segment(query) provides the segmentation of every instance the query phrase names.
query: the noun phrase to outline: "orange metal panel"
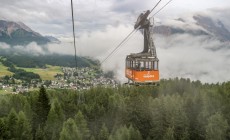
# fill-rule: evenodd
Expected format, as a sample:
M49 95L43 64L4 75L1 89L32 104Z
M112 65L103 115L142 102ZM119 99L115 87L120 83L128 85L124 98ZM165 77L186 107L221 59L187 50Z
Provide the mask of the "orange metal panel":
M129 79L133 79L133 70L129 69L126 69L125 72L125 76Z
M159 72L158 70L142 71L134 70L130 69L126 69L126 77L129 79L134 81L135 82L142 82L140 83L149 82L155 82L159 81Z

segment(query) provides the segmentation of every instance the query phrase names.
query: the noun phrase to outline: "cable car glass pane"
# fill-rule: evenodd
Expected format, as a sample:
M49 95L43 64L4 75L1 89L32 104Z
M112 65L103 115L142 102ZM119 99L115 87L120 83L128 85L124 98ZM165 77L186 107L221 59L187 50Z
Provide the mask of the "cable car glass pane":
M154 61L154 70L158 70L158 62L156 61Z

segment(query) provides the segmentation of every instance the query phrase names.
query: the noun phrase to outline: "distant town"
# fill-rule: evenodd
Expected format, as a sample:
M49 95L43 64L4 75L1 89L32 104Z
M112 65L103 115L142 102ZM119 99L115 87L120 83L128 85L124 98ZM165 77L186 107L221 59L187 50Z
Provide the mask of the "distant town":
M62 74L58 73L54 76L54 80L42 80L34 79L29 82L18 80L10 76L5 76L0 78L0 93L11 93L16 94L26 92L37 89L38 88L42 85L49 89L66 89L83 90L88 89L92 87L100 85L105 86L109 86L116 87L119 83L114 79L113 74L111 71L104 73L103 72L93 68L87 67L82 68L78 68L62 67Z

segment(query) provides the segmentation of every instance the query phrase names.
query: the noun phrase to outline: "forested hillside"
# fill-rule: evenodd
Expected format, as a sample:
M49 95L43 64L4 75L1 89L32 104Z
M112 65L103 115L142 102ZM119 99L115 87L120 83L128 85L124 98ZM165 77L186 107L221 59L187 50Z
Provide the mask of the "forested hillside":
M198 81L191 81L188 79L177 79L161 80L160 86L156 87L142 86L137 87L131 86L120 86L116 88L95 87L88 90L77 91L67 90L47 90L42 86L39 91L35 91L27 93L22 93L17 95L9 94L0 95L0 139L14 139L14 138L26 140L26 139L69 140L108 140L140 140L144 139L151 140L177 140L181 139L190 140L217 140L230 139L230 82L219 84L203 84Z
M47 55L38 55L20 54L7 54L9 53L3 54L2 55L0 51L0 55L6 58L7 58L7 60L11 62L15 65L19 67L30 68L37 68L37 67L41 68L45 68L47 64L48 65L58 66L69 67L75 67L76 65L75 59L74 56L70 55L51 54ZM90 58L82 57L78 57L77 55L77 66L80 67L92 67L100 64L99 63L99 62Z

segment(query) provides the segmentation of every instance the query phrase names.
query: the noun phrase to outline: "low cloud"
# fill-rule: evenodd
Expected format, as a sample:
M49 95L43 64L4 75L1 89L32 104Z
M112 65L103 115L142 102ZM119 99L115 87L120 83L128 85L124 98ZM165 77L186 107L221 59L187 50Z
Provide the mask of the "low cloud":
M217 40L213 40L204 36L195 37L187 34L181 35L175 35L168 37L162 37L158 36L156 39L158 54L160 61L161 78L167 78L178 77L189 78L193 80L199 80L203 82L207 82L212 83L228 81L229 79L229 70L230 70L229 66L230 62L229 58L230 52L230 46L228 43L224 43ZM213 48L217 48L218 47L220 48L214 51Z
M225 42L225 43L209 37L207 36L195 36L188 34L175 34L177 35L167 36L168 37L157 35L155 37L155 44L160 62L160 74L161 78L169 78L178 77L189 78L192 80L199 80L205 83L206 82L212 83L228 81L230 76L229 74L230 68L229 69L230 59L230 44ZM90 56L98 59L102 61L133 29L132 25L128 26L117 26L119 27L108 26L105 31L101 31L95 32L89 34L85 33L79 38L77 38L77 44L78 54L85 56ZM129 55L131 53L137 53L142 51L143 47L143 37L140 32L136 32L129 41L122 46L106 61L102 64L103 70L113 70L116 74L117 78L123 82L127 81L124 74L125 65L125 61L126 55ZM71 43L68 49L73 50L73 46Z
M226 7L224 8L213 8L207 11L206 14L209 14L210 16L223 22L223 23L230 32L230 19L229 21L230 17L230 13L229 10L230 12L230 7Z
M14 47L10 50L13 50L15 52L19 52L26 53L34 55L44 54L46 51L46 47L37 45L37 43L33 42L31 42L31 43L25 46L21 46L17 45L18 46L12 46Z
M211 83L221 82L228 81L230 76L229 72L230 68L229 66L230 62L229 55L230 57L230 45L226 43L221 42L217 40L213 40L205 36L194 37L194 36L186 34L181 35L175 35L167 37L161 36L155 36L155 44L157 51L158 57L160 61L160 77L165 79L177 77L189 78L192 80L199 80L204 83L206 82ZM124 74L125 64L125 56L131 53L136 53L141 51L143 46L143 38L141 34L137 35L137 36L124 46L108 60L102 65L105 70L112 70L116 72L117 78L123 82L127 81Z
M178 35L166 36L155 36L155 44L160 62L160 74L161 78L167 78L180 77L189 78L193 80L198 80L211 83L228 81L230 68L230 47L229 43L224 43L206 36L195 36L187 34L176 34ZM101 0L97 1L90 0L91 4L84 1L77 2L74 7L80 7L80 9L76 9L76 27L77 36L76 41L77 51L77 55L84 56L89 56L98 59L102 61L133 29L133 25L142 9L145 10L152 7L149 1L145 3L140 2L134 3L129 0L119 3L114 0L111 2ZM34 9L34 3L38 4L36 0L31 0L34 2L25 1L24 5L19 5L20 3L14 0L14 5L10 6L17 12L8 12L12 9L5 6L12 4L7 1L2 2L3 8L0 9L0 17L8 17L12 20L19 18L29 24L32 29L39 32L47 34L52 33L59 38L63 42L60 44L49 44L43 47L39 46L35 43L32 43L24 47L20 46L13 47L14 50L35 54L39 54L54 53L74 55L73 39L71 38L72 30L70 11L70 7L69 3L63 0L56 1L52 0L46 0L43 4L39 2L39 8ZM103 70L113 70L116 74L118 80L126 81L124 73L126 54L142 52L143 46L143 37L140 32L136 32L128 42L121 47L106 61L102 64ZM213 18L221 20L228 29L230 30L229 14L230 8L215 8L205 12L208 15L212 15ZM181 27L193 30L200 29L200 27L194 24L186 24L179 21L171 20L165 20L161 17L163 23L176 27ZM140 4L141 8L133 12L131 5L128 9L124 8L132 3L135 7ZM10 50L10 46L4 43L0 43L0 49ZM191 15L184 15L184 19L190 21L189 23L194 22ZM23 17L18 16L16 13L20 13ZM28 11L22 10L26 7ZM68 8L63 9L63 5ZM48 5L53 5L53 8L52 8ZM159 14L158 17L163 15ZM170 9L170 4L168 8ZM173 17L172 19L177 19Z
M188 34L175 34L167 37L159 35L154 36L154 40L160 62L160 78L171 78L178 77L189 78L192 80L199 80L204 83L206 82L212 83L228 81L230 76L229 72L230 70L230 43L224 43L206 36L195 36ZM117 27L111 26L107 26L104 31L98 31L90 33L86 32L76 39L77 55L84 56L89 56L100 60L100 61L104 60L113 49L133 30L133 26L121 25ZM116 73L116 78L122 82L126 82L124 71L125 69L125 57L131 53L137 53L142 51L143 47L143 35L139 32L137 32L106 61L102 65L102 67L105 71L112 70ZM25 47L21 46L14 46L12 49L16 52L21 51L32 54L47 54L54 53L75 55L74 54L73 38L61 38L65 41L60 44L49 44L43 47L39 46L35 43L31 43ZM10 49L9 45L1 42L0 47L5 50Z
M0 43L0 49L9 49L10 47L11 46L5 43L1 42Z

